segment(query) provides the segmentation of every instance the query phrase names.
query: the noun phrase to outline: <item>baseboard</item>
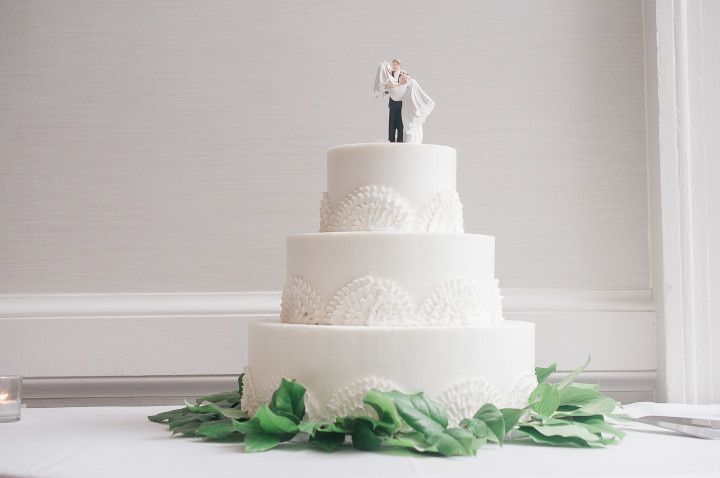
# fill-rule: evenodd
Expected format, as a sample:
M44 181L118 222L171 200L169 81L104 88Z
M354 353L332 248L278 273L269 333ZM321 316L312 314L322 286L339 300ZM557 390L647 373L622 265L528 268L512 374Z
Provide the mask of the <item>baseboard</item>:
M250 292L243 293L191 294L0 295L0 361L2 372L23 375L26 379L26 392L33 406L47 404L180 403L182 397L201 395L228 388L247 362L247 330L250 321L261 319L277 320L280 298L279 292ZM649 379L655 368L655 320L650 290L505 289L504 308L507 319L531 321L536 324L536 358L541 366L556 361L561 369L572 369L592 354L591 373L606 374L596 376L611 392L623 400L652 398L653 380Z
M39 377L26 379L24 386L24 402L30 407L87 406L103 406L118 405L133 406L156 405L181 405L187 399L234 389L237 385L237 375L209 375L202 376L126 377ZM656 373L652 371L615 371L613 372L588 372L581 375L582 382L599 384L602 391L624 403L638 401L652 401ZM567 374L561 372L552 377L555 381L561 379Z

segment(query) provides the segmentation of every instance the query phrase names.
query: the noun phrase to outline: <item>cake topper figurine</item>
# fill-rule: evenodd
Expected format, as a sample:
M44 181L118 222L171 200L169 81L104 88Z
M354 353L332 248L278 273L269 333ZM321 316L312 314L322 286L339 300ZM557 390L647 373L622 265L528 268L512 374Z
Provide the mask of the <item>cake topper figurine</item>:
M389 129L388 138L390 142L422 143L423 135L422 127L425 120L432 111L435 105L434 101L423 91L416 79L402 69L402 62L398 59L394 59L390 62L384 61L379 65L375 80L374 93L375 97L383 97L389 94Z

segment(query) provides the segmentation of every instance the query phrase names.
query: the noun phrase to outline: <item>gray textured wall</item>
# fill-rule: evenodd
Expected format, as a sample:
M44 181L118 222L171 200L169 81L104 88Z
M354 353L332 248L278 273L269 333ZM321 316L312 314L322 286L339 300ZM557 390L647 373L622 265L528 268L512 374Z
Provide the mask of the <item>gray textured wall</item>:
M641 8L640 1L454 2L392 1L395 16L385 11L389 2L193 2L143 1L0 2L0 293L278 290L283 284L286 234L317 230L319 201L324 187L324 150L337 144L380 139L385 135L386 105L368 94L377 61L398 55L439 105L426 124L425 142L456 146L459 156L459 189L465 205L467 231L497 235L497 273L503 287L592 288L649 288Z

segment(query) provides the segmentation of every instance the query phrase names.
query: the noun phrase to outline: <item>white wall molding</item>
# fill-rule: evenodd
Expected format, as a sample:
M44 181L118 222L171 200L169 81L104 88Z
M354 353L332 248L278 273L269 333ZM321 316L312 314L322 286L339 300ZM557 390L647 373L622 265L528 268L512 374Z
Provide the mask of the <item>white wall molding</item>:
M0 294L0 317L10 318L17 317L88 317L167 316L190 315L200 316L247 315L280 313L280 292L254 291L252 292L199 293L93 294Z
M254 292L143 294L86 294L0 295L0 318L57 317L103 317L194 316L227 316L279 314L281 292ZM654 306L650 290L595 289L503 289L503 307L506 312L553 311L654 311Z
M646 44L646 83L648 94L648 153L653 280L659 327L658 332L658 397L675 402L715 402L720 400L720 373L714 365L720 356L717 344L720 340L720 321L716 312L720 307L720 260L715 246L720 240L720 216L713 212L720 201L718 186L720 171L715 164L720 153L720 139L713 132L719 122L720 96L720 38L716 26L720 20L720 4L700 0L658 0L645 4Z
M83 406L124 405L162 405L182 404L183 400L234 389L237 385L237 375L199 375L194 376L98 377L39 377L26 379L24 385L25 402L31 407ZM582 375L582 381L599 384L603 391L625 403L633 401L652 400L655 377L654 371L601 371L599 372L587 372ZM566 372L560 372L553 376L553 380L559 380L566 376Z

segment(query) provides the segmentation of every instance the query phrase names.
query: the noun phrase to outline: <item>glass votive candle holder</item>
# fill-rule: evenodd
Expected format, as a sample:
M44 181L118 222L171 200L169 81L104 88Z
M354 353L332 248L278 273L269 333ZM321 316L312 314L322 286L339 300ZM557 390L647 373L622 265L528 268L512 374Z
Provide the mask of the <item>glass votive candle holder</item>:
M4 376L0 375L0 422L14 422L20 420L21 412L22 376Z

